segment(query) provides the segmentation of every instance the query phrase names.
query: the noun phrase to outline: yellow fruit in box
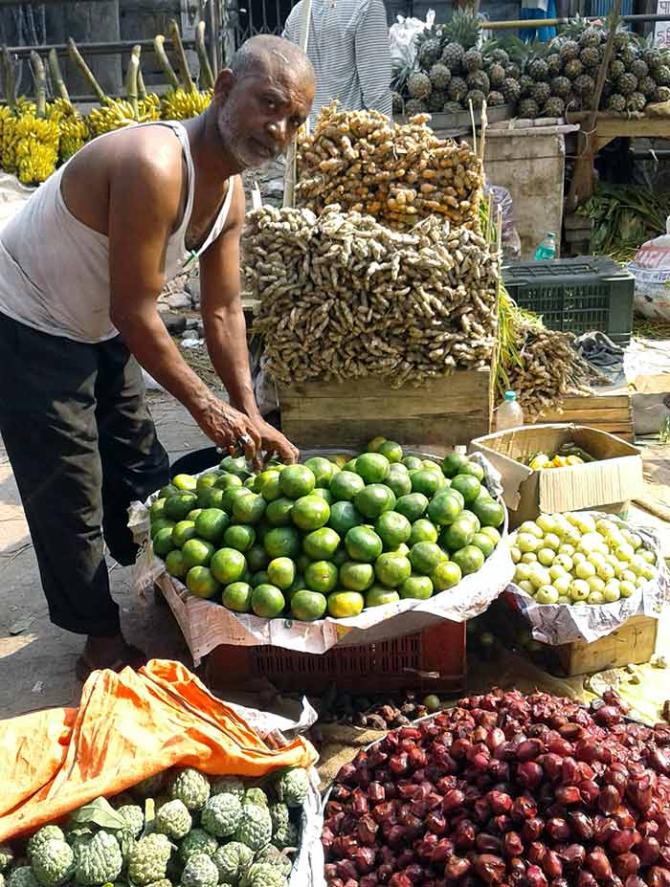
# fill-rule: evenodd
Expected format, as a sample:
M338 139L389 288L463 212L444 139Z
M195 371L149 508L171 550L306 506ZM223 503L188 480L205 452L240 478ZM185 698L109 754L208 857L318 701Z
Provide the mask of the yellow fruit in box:
M545 468L549 466L550 461L549 457L545 454L539 454L533 458L528 466L533 470L540 470Z

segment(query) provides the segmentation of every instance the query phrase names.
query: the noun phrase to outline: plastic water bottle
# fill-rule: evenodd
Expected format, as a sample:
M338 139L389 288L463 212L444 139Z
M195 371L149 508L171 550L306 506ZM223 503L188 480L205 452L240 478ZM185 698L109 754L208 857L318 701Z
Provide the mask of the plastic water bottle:
M557 250L556 245L556 237L554 233L549 232L536 249L534 256L535 261L555 259Z
M499 406L495 412L495 431L502 431L524 425L524 417L522 408L518 402L514 391L505 391L503 403Z

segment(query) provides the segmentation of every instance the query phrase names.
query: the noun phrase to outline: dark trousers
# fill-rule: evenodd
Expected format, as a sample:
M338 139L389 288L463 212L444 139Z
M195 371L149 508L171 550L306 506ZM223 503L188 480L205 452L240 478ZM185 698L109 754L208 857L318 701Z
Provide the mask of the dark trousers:
M110 636L120 631L118 608L111 596L103 546L104 538L113 557L124 566L133 562L137 550L127 526L127 508L132 500L141 500L168 481L169 463L144 400L144 389L140 366L119 337L99 344L85 344L39 332L0 314L0 429L20 493L30 531L52 622L68 631L95 636Z

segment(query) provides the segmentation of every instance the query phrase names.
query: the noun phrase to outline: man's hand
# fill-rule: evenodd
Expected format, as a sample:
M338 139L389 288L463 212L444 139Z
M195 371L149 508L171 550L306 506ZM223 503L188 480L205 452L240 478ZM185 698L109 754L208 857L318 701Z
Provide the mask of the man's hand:
M291 464L297 462L299 455L299 450L280 432L270 424L261 419L257 419L254 424L257 432L260 436L262 444L262 448L266 453L268 457L276 454L283 462Z
M196 420L204 433L220 448L232 454L239 450L241 440L245 441L244 448L245 457L257 467L261 467L262 437L254 421L228 404L212 396L202 408L195 415Z

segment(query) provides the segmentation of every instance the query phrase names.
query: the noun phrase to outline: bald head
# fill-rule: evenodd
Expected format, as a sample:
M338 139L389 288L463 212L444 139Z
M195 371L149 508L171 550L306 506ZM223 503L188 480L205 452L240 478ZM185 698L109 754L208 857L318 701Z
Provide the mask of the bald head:
M250 74L263 73L272 76L290 73L300 82L305 85L313 85L315 81L315 73L312 64L306 55L298 46L283 38L271 35L259 35L249 39L234 53L229 66L236 78L241 79Z

